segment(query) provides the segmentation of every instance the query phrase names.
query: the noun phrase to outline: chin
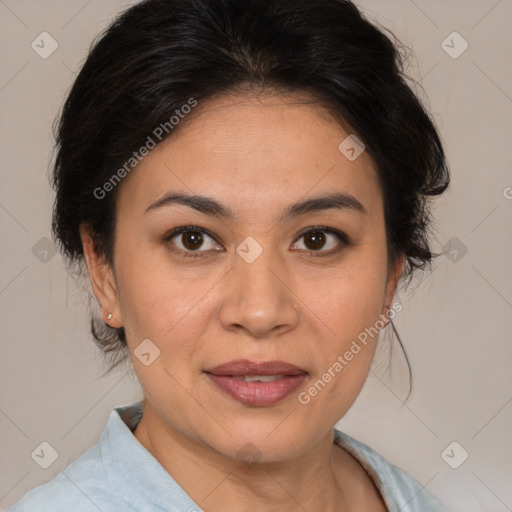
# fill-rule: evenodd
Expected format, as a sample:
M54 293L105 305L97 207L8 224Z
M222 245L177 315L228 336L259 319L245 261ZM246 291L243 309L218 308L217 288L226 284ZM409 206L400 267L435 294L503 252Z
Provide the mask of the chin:
M265 420L247 419L229 422L228 434L221 428L217 429L219 437L215 439L210 438L208 442L214 450L230 458L249 464L260 462L277 462L296 457L306 449L307 441L304 437L305 431L297 424L291 421L286 426L283 421L287 414L274 416Z

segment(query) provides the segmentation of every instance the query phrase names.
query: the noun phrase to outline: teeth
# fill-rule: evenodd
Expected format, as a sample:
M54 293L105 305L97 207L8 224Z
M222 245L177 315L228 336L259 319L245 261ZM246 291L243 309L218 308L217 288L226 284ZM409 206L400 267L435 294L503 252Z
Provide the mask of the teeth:
M257 381L264 382L272 382L282 378L282 375L257 375L253 376L243 376L242 379L246 382L253 382Z

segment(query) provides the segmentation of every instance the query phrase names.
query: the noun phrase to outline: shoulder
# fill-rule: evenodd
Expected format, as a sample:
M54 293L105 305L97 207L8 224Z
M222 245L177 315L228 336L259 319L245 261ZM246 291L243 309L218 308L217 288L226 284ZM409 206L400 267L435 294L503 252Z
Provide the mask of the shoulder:
M144 509L136 492L128 500L124 499L133 486L134 481L126 479L125 466L131 462L135 467L140 459L140 452L134 452L134 445L138 445L128 427L141 416L141 401L133 404L116 408L112 411L98 442L60 472L51 481L27 491L20 500L6 512L118 512L133 512Z
M372 448L340 431L334 429L335 442L348 451L352 456L358 460L371 477L384 499L390 511L413 512L446 512L441 504L416 480L402 469L392 464Z
M53 480L27 491L19 501L7 510L7 512L67 512L71 511L76 512L112 512L116 511L131 512L135 510L116 497L117 493L112 492L115 485L110 481L102 461L99 446L95 445L55 476Z

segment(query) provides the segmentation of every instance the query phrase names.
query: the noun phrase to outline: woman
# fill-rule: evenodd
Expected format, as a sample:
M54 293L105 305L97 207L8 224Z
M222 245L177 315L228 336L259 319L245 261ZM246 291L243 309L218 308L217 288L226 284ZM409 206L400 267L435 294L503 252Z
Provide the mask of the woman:
M144 393L144 401L114 409L99 442L52 481L29 492L11 511L263 511L440 511L444 509L418 482L362 443L333 428L357 398L369 372L379 334L401 307L393 298L399 282L426 268L433 256L429 248L430 197L443 193L450 179L439 135L426 111L405 81L398 44L364 18L349 0L146 0L125 11L95 43L66 101L59 124L53 181L56 191L53 225L55 237L69 263L85 261L103 319L92 323L93 335L106 354L131 359Z

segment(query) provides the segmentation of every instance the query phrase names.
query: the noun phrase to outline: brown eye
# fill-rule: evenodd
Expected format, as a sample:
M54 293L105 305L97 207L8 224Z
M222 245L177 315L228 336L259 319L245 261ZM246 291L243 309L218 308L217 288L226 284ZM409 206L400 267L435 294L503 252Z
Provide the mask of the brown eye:
M211 251L218 251L223 249L210 234L201 228L190 226L177 228L164 237L165 241L184 253L198 253L198 255Z
M182 234L182 243L185 248L189 250L194 250L200 248L203 243L203 233L196 231L189 231Z
M349 245L349 239L343 232L325 227L317 227L302 234L299 238L297 242L293 245L293 249L305 250L315 256L327 256L332 255L342 250L345 246Z
M325 234L321 231L313 231L304 235L304 239L306 247L313 250L317 250L322 249L326 242L326 238Z

